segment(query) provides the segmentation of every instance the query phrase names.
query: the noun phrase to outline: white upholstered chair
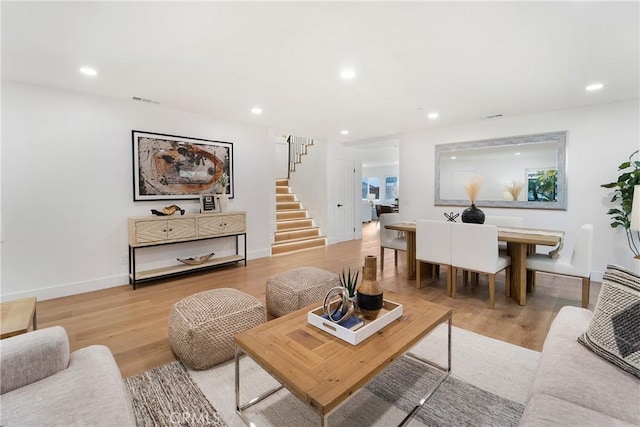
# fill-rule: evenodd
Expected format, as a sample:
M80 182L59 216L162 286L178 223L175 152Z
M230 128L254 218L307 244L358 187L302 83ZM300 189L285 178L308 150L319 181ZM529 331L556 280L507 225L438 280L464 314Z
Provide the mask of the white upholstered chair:
M495 303L495 275L505 269L505 292L507 296L510 283L510 270L511 260L509 256L499 254L497 236L497 229L495 225L456 223L452 223L451 236L452 272L451 295L454 299L456 295L456 272L458 268L477 273L485 273L489 275L489 307L493 310Z
M588 309L590 288L590 278L592 266L593 230L593 225L589 224L584 224L577 233L575 244L570 256L566 256L561 252L560 257L553 259L548 254L536 253L527 255L527 269L531 270L535 273L537 271L566 276L577 277L582 279L582 307Z
M423 262L430 263L432 267L432 283L436 281L436 265L442 265L447 266L447 295L451 295L451 229L452 223L445 221L423 220L416 220L416 273L417 287L421 289L421 272Z
M384 252L385 248L392 249L394 250L394 258L395 264L397 267L398 255L398 251L407 251L407 242L406 237L402 236L398 231L386 229L385 225L397 223L401 222L399 213L384 213L379 216L380 238L380 269L383 270L384 266Z

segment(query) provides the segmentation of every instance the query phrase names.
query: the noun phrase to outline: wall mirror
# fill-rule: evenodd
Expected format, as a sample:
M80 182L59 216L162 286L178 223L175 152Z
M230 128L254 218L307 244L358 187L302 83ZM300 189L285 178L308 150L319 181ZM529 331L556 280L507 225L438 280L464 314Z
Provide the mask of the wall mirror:
M479 207L499 207L567 210L566 173L566 131L558 132L435 145L435 205L448 206L469 206L470 202L465 190L465 184L478 177L483 181L475 203Z

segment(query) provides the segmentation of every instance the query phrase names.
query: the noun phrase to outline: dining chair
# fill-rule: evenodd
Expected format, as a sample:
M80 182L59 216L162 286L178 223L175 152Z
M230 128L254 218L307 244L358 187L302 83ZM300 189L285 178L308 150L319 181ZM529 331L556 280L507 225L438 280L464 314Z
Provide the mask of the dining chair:
M431 276L433 280L427 284L435 283L436 279L436 265L447 266L447 295L451 295L451 281L452 277L451 272L451 222L444 221L424 220L416 220L416 283L418 288L421 288L421 277L422 263L430 263L432 271Z
M508 295L510 284L510 272L511 258L507 255L500 254L498 248L498 239L497 227L494 225L458 223L451 223L451 260L452 264L451 297L456 298L457 277L457 268L477 273L486 273L489 277L489 307L493 310L495 303L495 275L501 271L505 270L505 295Z
M377 222L378 223L380 219L380 215L388 213L394 213L392 207L388 205L377 205L375 206L376 210Z
M590 278L592 266L593 238L593 225L589 224L585 224L579 229L574 246L570 256L566 255L561 251L559 258L552 258L548 254L538 253L533 253L528 255L526 260L527 270L533 271L534 277L536 272L542 272L565 276L576 277L582 279L582 300L581 304L583 308L588 308L590 289Z
M384 270L384 252L385 248L392 249L394 250L394 258L395 264L397 267L398 255L398 251L407 251L407 241L405 236L401 235L398 231L386 229L385 225L402 222L400 220L400 214L396 213L384 213L379 215L380 227L380 269Z

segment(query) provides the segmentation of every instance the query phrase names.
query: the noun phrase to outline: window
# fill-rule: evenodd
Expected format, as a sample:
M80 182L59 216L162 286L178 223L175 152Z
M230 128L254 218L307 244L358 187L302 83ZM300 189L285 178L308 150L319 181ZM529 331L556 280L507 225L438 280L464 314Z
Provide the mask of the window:
M376 199L380 199L380 185L378 177L362 177L362 198L367 199L368 194L374 194Z
M385 178L385 199L389 200L393 199L397 199L399 196L398 177L393 176L389 176Z

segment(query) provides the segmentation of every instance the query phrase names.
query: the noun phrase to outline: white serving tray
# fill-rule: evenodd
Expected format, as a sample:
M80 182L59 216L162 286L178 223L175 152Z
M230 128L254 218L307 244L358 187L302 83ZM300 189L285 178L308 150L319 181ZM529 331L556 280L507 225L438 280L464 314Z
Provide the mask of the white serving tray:
M384 299L382 308L375 320L365 320L365 325L355 330L348 329L338 324L329 321L323 317L323 306L308 312L308 323L328 333L353 345L357 345L389 324L403 315L403 305Z

